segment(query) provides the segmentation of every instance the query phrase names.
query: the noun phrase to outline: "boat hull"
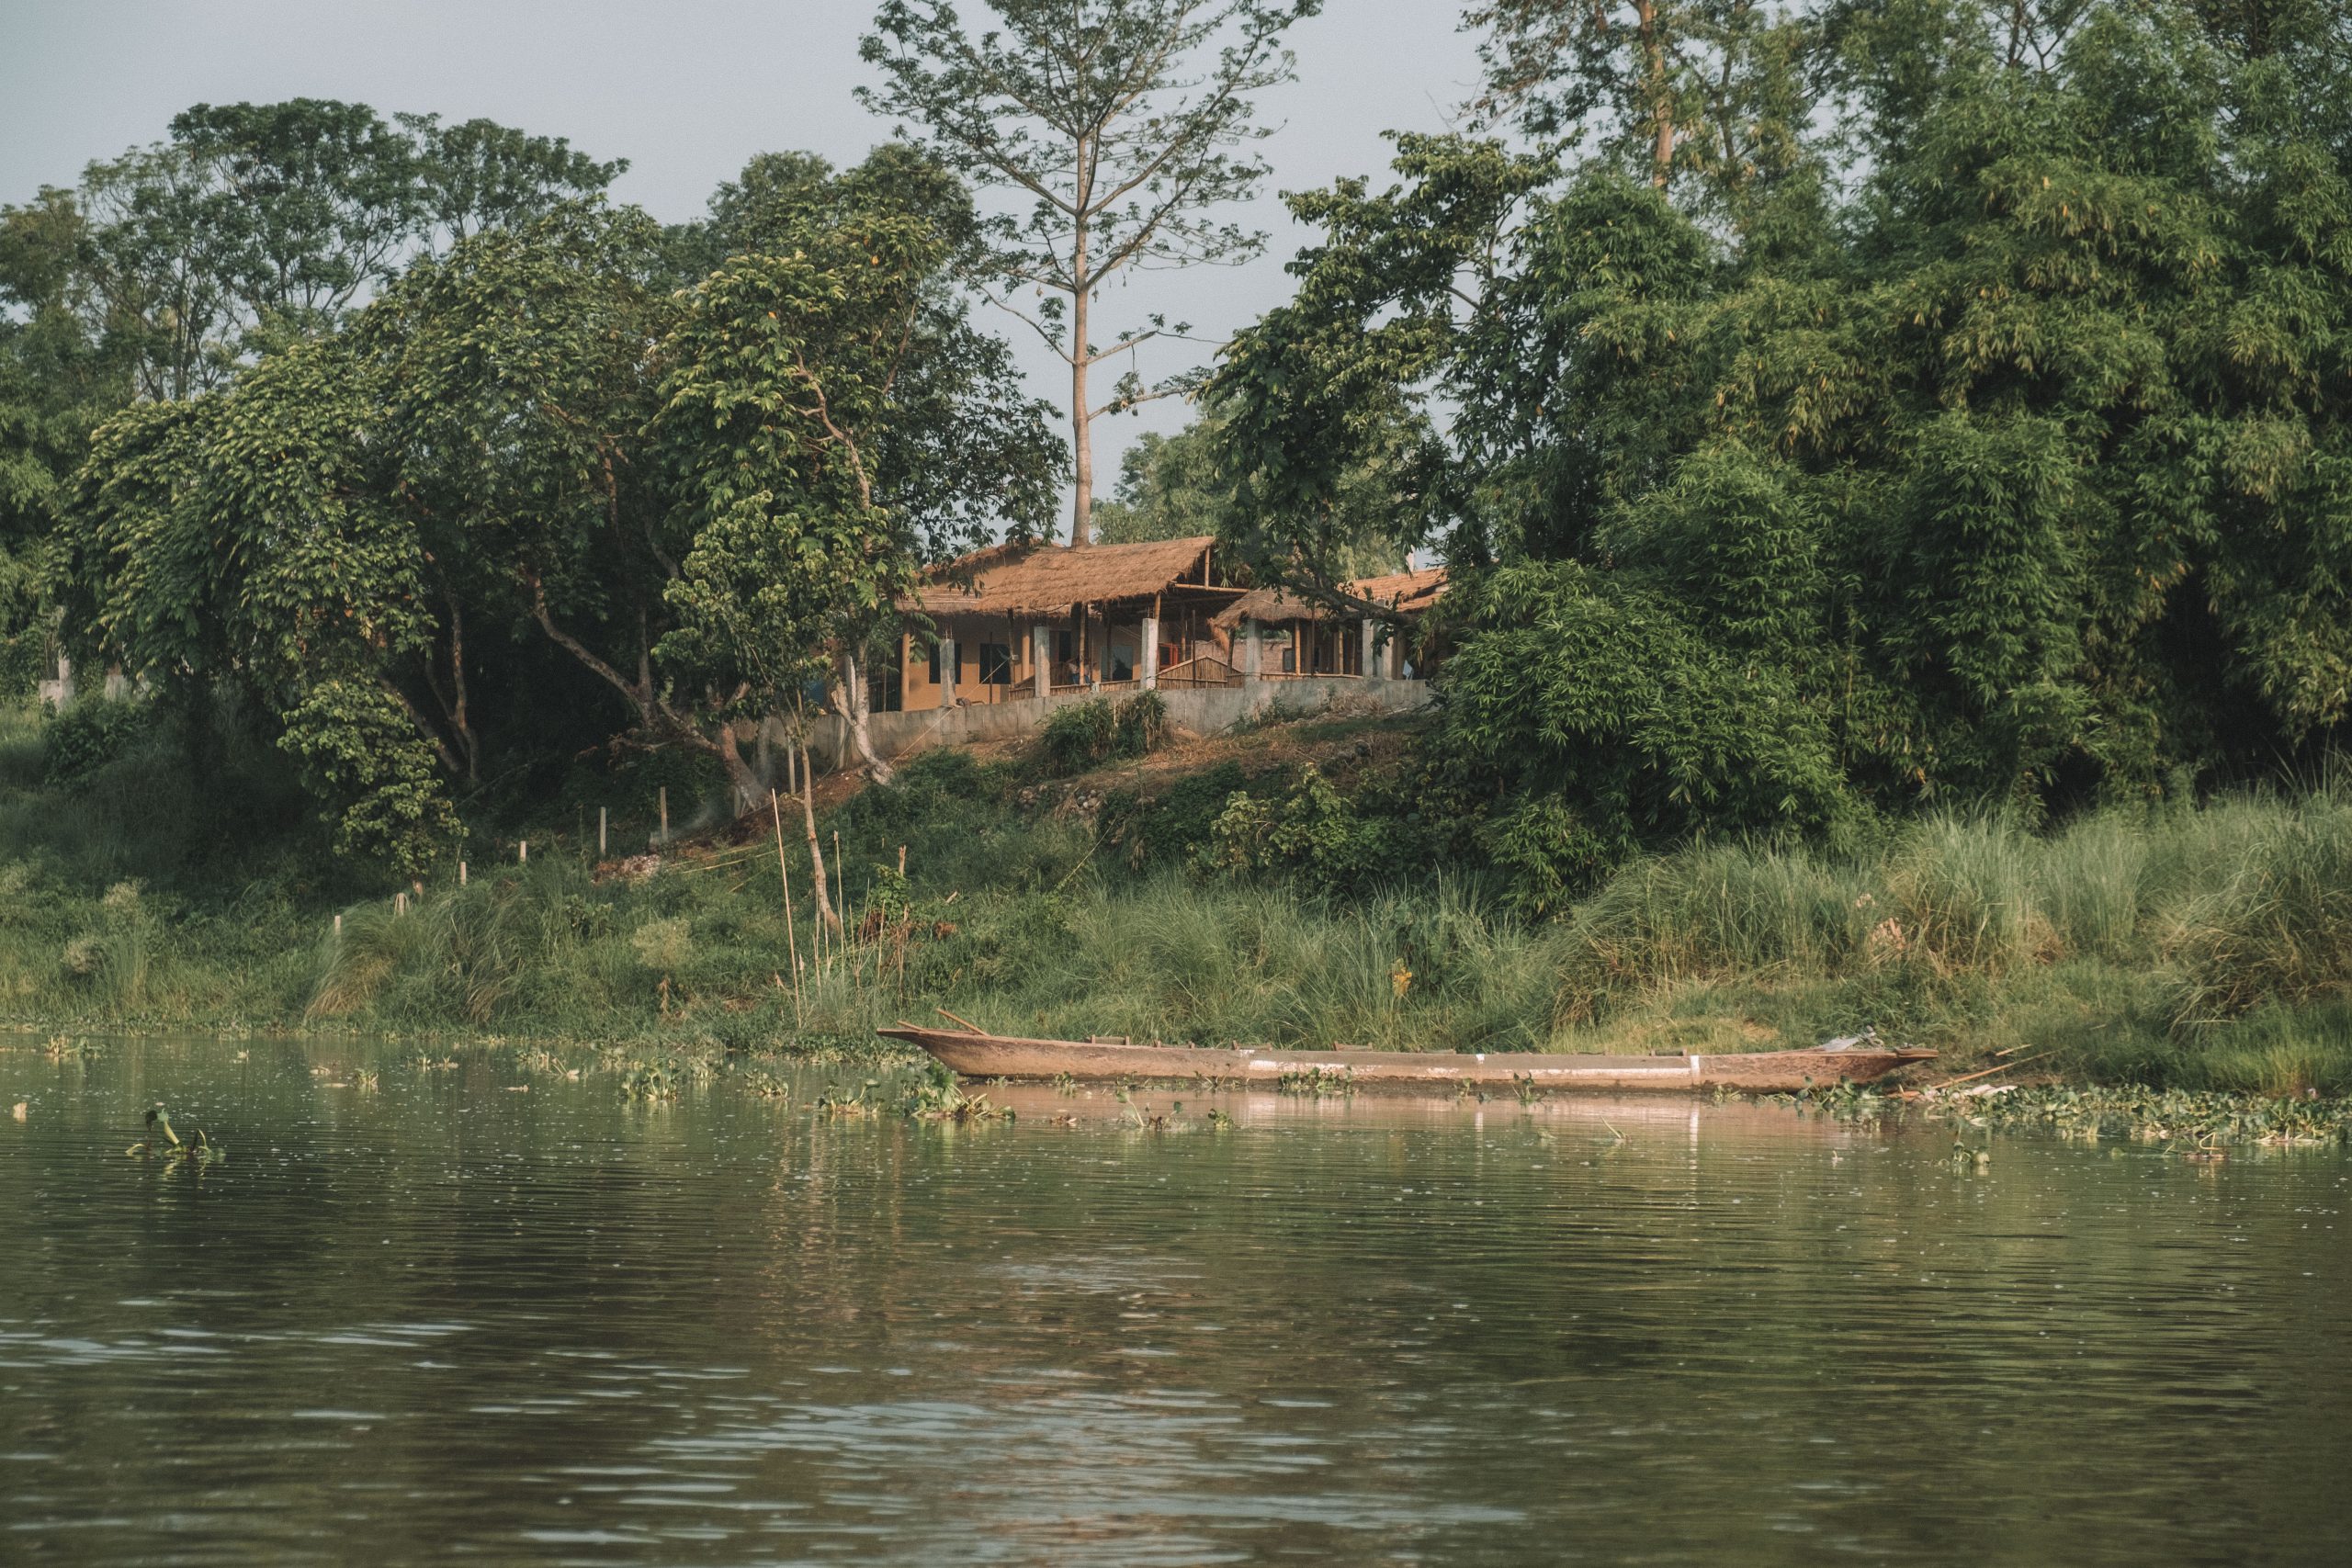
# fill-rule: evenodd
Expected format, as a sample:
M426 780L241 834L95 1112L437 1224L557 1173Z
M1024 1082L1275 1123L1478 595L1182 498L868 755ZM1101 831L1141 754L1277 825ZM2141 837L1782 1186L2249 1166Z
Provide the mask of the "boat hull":
M1261 1048L1210 1048L1030 1039L904 1026L878 1031L879 1035L918 1045L960 1076L972 1078L1184 1081L1221 1085L1449 1089L1525 1086L1541 1091L1685 1092L1718 1089L1763 1094L1871 1082L1907 1064L1933 1058L1934 1051L1847 1049L1634 1056L1503 1053L1470 1054Z

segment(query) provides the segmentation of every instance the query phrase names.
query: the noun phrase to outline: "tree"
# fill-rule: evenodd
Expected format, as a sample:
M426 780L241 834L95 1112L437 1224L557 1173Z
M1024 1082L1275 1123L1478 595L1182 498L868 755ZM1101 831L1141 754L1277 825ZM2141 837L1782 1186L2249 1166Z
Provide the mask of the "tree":
M1819 170L1820 151L1806 140L1819 94L1812 78L1821 51L1820 29L1804 9L1770 9L1757 0L1483 0L1469 10L1465 25L1487 30L1480 51L1488 74L1476 108L1489 127L1510 123L1544 144L1676 193L1713 220L1744 231L1756 227L1780 188L1795 176L1801 192Z
M481 118L444 126L438 115L401 113L395 118L414 141L419 205L434 236L452 244L487 228L518 226L543 218L562 203L600 194L629 166L627 159L600 163L571 148L567 139L536 136Z
M51 627L40 590L48 539L62 489L84 454L92 427L129 398L129 384L120 360L87 333L75 305L77 258L88 234L87 222L72 193L50 187L25 207L0 209L0 697L25 692L49 650Z
M299 97L271 105L194 106L172 120L173 143L207 179L201 219L213 265L259 332L301 334L334 323L364 291L392 275L424 220L420 161L416 143L366 106Z
M1100 405L1090 392L1093 367L1164 334L1182 338L1190 329L1155 315L1099 345L1092 335L1094 305L1103 285L1126 270L1239 262L1259 253L1264 236L1212 219L1209 209L1251 194L1266 166L1235 150L1271 132L1255 122L1252 95L1292 77L1292 57L1278 42L1289 23L1319 8L1318 0L989 0L1000 28L972 35L945 0L886 0L861 51L888 78L881 91L859 90L867 107L916 122L949 166L1029 206L989 220L984 275L995 301L1025 321L1070 368L1069 417L1075 482L1070 544L1089 543L1093 493L1092 421L1187 389L1193 379L1179 375L1148 386L1132 368ZM1041 301L1032 310L1015 302L1024 289Z
M68 200L80 226L57 297L107 354L128 364L132 391L147 399L182 398L226 385L263 350L333 329L412 261L486 228L531 221L560 201L599 193L627 164L594 163L557 139L536 137L481 119L445 128L435 116L399 116L390 124L366 106L314 98L270 104L197 105L173 118L170 140L90 164L74 194L44 191L33 208L0 209L0 215L33 214L41 205Z
M759 791L741 735L838 660L844 690L862 687L856 656L924 555L967 542L998 510L1050 507L1057 448L1039 407L1019 400L1002 345L974 333L943 276L947 244L927 215L892 207L903 150L840 178L805 208L807 220L682 291L672 287L676 240L637 210L567 203L530 225L474 233L445 257L422 257L339 331L276 348L222 391L127 410L102 426L63 515L55 590L76 649L160 683L234 683L254 699L353 855L413 868L449 846L456 795L481 774L481 713L556 701L560 682L482 702L483 652L534 649L621 705L624 744L680 748L713 759L742 802Z
M1235 485L1219 460L1226 419L1216 404L1206 404L1193 423L1171 436L1148 433L1124 454L1115 493L1096 510L1097 536L1105 544L1220 535L1232 541L1247 537L1248 525L1238 512ZM1337 480L1334 503L1335 543L1327 562L1342 578L1377 575L1400 570L1405 555L1397 540L1419 532L1417 518L1396 513L1394 466L1411 457L1419 434L1400 427L1372 442L1366 454Z
M730 488L751 471L766 476L748 521L779 496L811 494L810 451L824 451L854 476L868 530L863 575L832 546L811 546L808 518L782 527L770 516L751 530L774 546L788 540L798 562L759 562L762 545L747 535L708 562L714 570L753 571L718 602L779 616L813 564L828 560L829 602L800 597L788 621L824 635L790 637L775 620L750 640L804 658L825 645L835 705L869 773L887 780L891 771L870 742L867 671L876 658L896 658L899 620L894 606L915 564L939 561L981 545L1001 525L1022 536L1044 528L1066 459L1045 425L1050 408L1024 397L1005 344L973 329L951 274L975 254L979 225L963 185L934 160L904 144L877 148L861 166L838 174L813 154L760 154L712 197L708 222L673 237L682 255L724 256L700 288L705 367L732 364L732 375L777 375L778 333L812 366L791 365L792 381L811 395L824 389L814 365L832 366L824 441L806 449L778 440L772 423L743 431L725 473L695 469L730 506L740 500ZM717 430L725 391L706 378L680 385L674 396L707 401ZM821 264L833 291L820 307L805 294ZM834 520L850 516L836 498Z
M1339 487L1385 420L1425 416L1428 460L1392 474L1459 575L1445 606L1458 637L1437 748L1466 799L1486 799L1486 847L1533 903L1555 903L1619 854L1700 831L1817 829L1849 811L1962 798L2039 811L2158 792L2177 768L2227 779L2332 746L2352 708L2352 421L2341 346L2352 317L2352 171L2343 153L2352 39L2339 6L1923 3L1827 6L1796 35L1808 145L1740 198L1676 159L1668 181L1568 50L1526 85L1566 111L1533 151L1468 138L1401 138L1390 188L1353 180L1290 199L1323 232L1295 265L1297 297L1237 336L1215 381L1240 550L1326 585L1339 576ZM1512 7L1560 20L1571 43L1600 25L1559 7Z

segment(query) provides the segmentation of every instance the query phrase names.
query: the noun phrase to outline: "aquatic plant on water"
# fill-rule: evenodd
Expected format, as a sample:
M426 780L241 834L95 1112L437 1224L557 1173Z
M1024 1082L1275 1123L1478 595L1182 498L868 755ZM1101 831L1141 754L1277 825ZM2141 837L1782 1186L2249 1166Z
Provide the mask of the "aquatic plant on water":
M162 1157L162 1168L167 1172L184 1169L198 1171L227 1159L226 1146L212 1142L205 1129L196 1129L190 1141L182 1141L172 1126L167 1109L160 1101L147 1110L144 1120L148 1136L126 1148L125 1156L142 1158Z
M855 1087L830 1086L821 1091L812 1104L813 1111L820 1119L854 1119L876 1116L880 1108L875 1097L880 1080L868 1078Z
M956 1122L1015 1120L1012 1110L992 1104L986 1095L967 1094L952 1072L935 1064L933 1069L918 1076L899 1098L899 1113L915 1121Z
M677 1092L677 1077L670 1067L655 1063L636 1062L625 1068L620 1077L620 1087L624 1098L633 1101L650 1102L665 1101L675 1099Z
M1353 1073L1346 1067L1327 1067L1317 1066L1281 1074L1276 1080L1276 1089L1280 1093L1314 1097L1351 1096L1354 1092Z

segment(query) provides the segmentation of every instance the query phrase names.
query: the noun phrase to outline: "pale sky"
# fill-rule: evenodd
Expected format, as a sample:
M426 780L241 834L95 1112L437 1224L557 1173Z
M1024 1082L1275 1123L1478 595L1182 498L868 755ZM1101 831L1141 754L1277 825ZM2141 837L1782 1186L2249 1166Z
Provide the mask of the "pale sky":
M869 0L676 0L623 5L574 0L0 0L0 203L24 202L43 184L73 185L85 164L163 137L173 113L194 103L318 96L464 119L482 116L537 133L563 135L592 156L632 161L614 194L671 222L699 214L712 188L760 151L799 149L854 163L890 130L854 102L851 89L867 77L856 43L875 7ZM1320 186L1341 175L1385 175L1385 130L1442 130L1476 84L1475 41L1458 29L1456 0L1328 0L1323 15L1293 29L1299 81L1263 98L1261 118L1283 128L1259 146L1275 172L1265 195L1238 217L1272 235L1266 255L1250 266L1151 275L1102 296L1096 342L1154 310L1218 338L1288 296L1283 266L1303 239L1272 193ZM1097 495L1109 494L1121 451L1140 430L1181 427L1188 411L1170 399L1096 426ZM997 317L1043 398L1066 404L1068 373L1011 317ZM1142 355L1147 378L1183 368L1193 348ZM1123 366L1102 366L1097 401Z

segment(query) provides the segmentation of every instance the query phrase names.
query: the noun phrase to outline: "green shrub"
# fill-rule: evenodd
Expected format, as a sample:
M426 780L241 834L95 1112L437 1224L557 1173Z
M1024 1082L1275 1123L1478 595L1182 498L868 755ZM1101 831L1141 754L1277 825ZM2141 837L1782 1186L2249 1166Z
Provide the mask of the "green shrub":
M1097 818L1097 835L1131 870L1193 863L1207 849L1216 821L1232 795L1247 789L1250 780L1238 765L1229 761L1179 780L1159 797L1148 799L1125 790L1107 793Z
M1039 742L1047 766L1055 773L1066 774L1082 772L1111 758L1118 731L1114 705L1108 699L1097 698L1057 708L1048 717Z
M85 695L61 712L52 713L42 726L42 780L53 786L84 779L117 757L152 727L152 710L144 703Z
M1145 691L1130 697L1118 705L1113 739L1113 756L1120 758L1141 757L1159 749L1166 740L1169 727L1165 700L1155 691Z
M1165 702L1157 692L1142 692L1114 705L1109 698L1097 698L1058 708L1048 716L1039 745L1049 770L1061 774L1080 773L1108 761L1143 756L1163 745L1169 729Z
M1405 877L1413 869L1396 853L1404 848L1385 820L1366 818L1311 764L1302 769L1288 794L1279 803L1255 797L1246 791L1233 792L1211 826L1207 840L1195 862L1201 870L1231 875L1278 874L1297 874L1317 889L1326 891L1363 890L1378 881Z

